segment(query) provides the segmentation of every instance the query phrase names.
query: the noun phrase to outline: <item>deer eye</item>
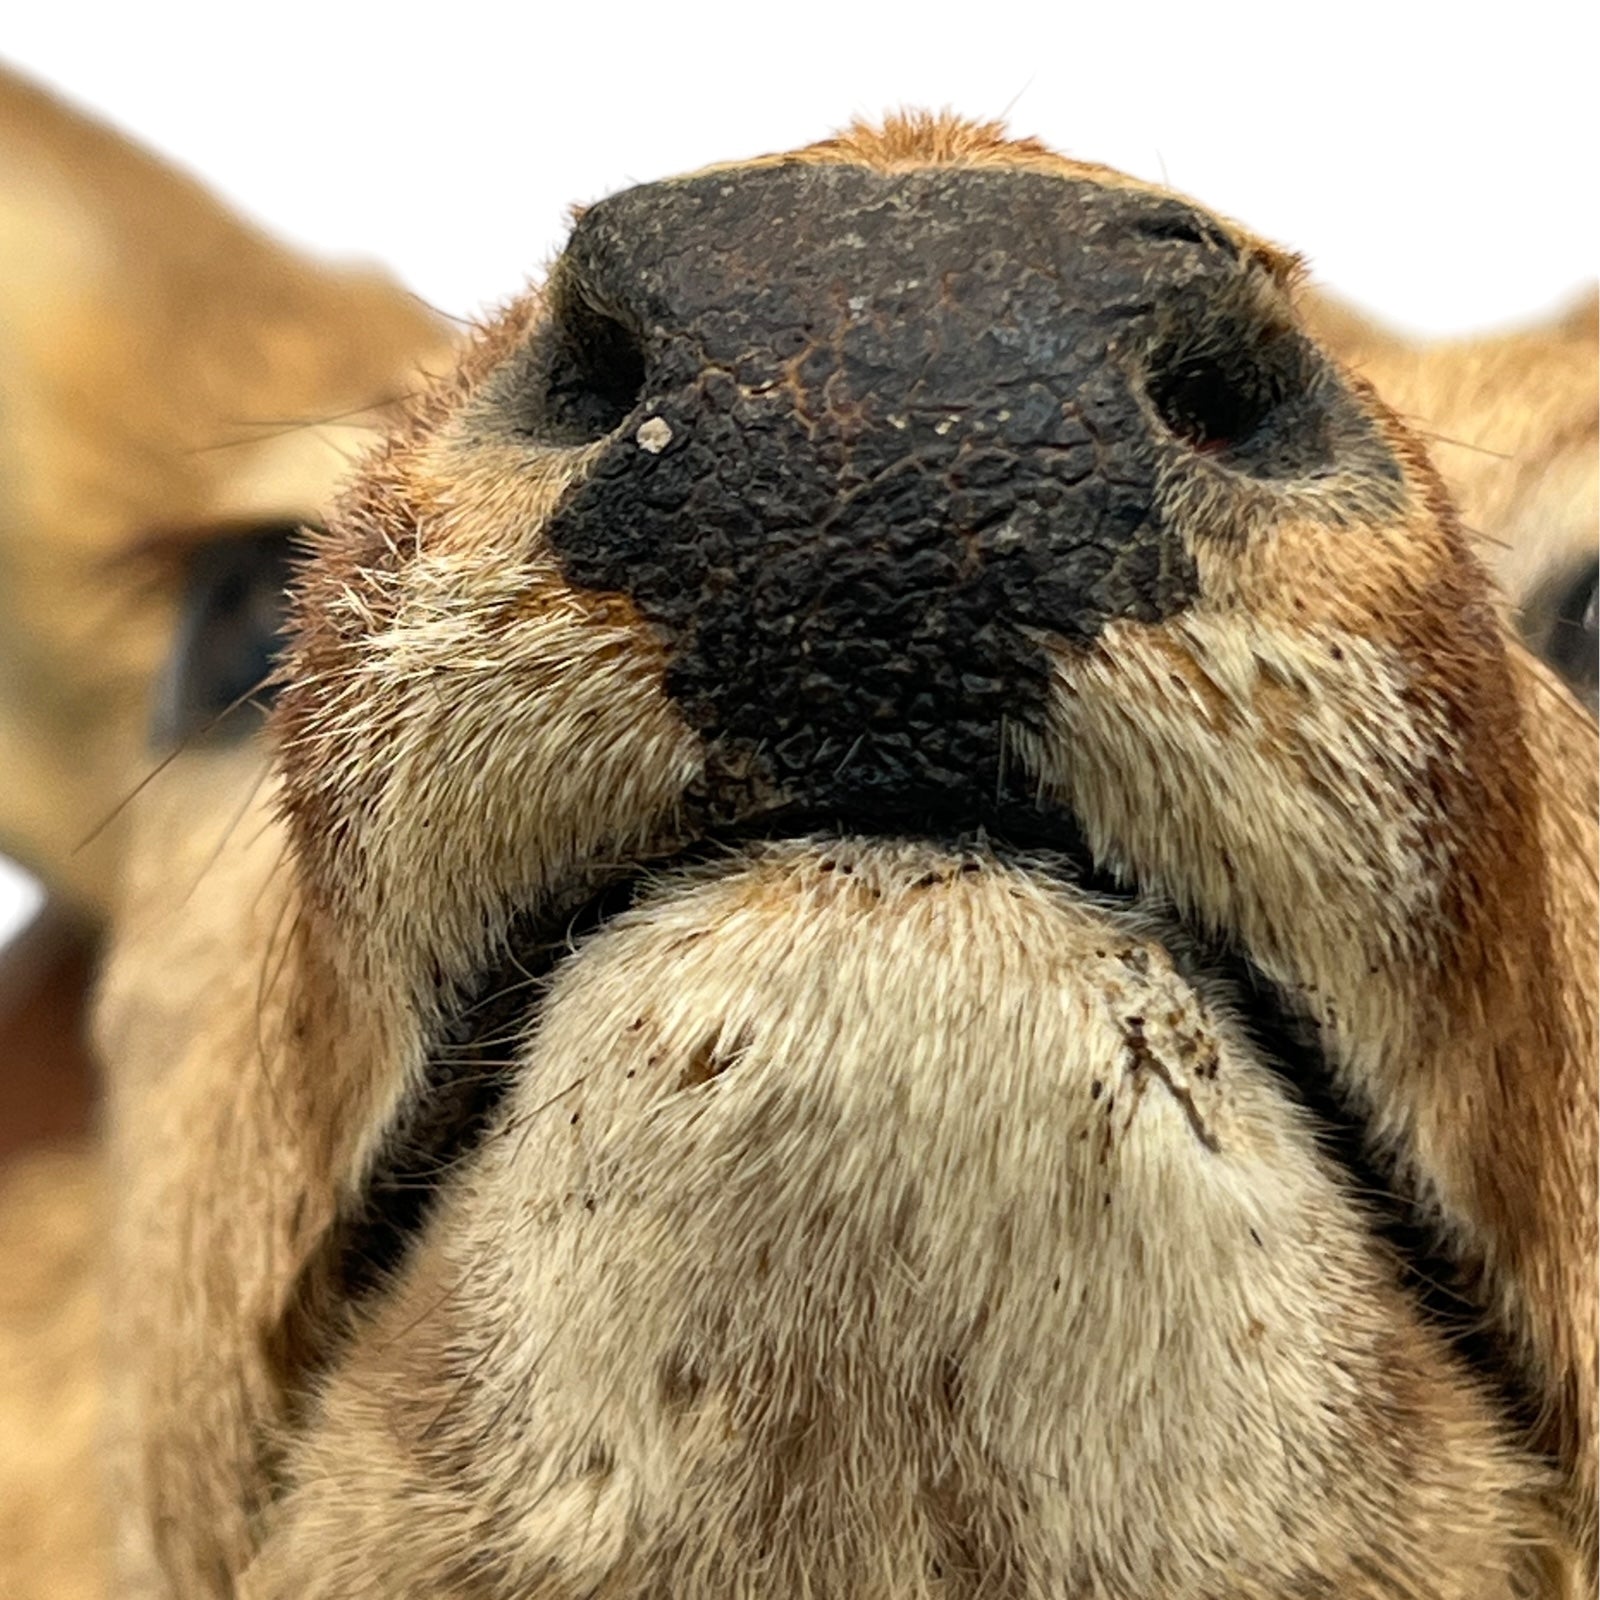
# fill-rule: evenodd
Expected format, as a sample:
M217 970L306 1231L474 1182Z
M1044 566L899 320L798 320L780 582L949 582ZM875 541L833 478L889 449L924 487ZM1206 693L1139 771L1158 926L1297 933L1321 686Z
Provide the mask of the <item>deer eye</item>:
M288 584L303 537L298 523L259 524L194 540L186 554L179 597L177 628L171 653L157 690L151 735L158 748L199 740L236 741L252 732L276 690L269 680L284 637Z
M1565 567L1538 587L1523 607L1522 630L1526 639L1566 680L1577 693L1593 704L1597 697L1597 684L1600 674L1600 561L1592 557L1572 567Z

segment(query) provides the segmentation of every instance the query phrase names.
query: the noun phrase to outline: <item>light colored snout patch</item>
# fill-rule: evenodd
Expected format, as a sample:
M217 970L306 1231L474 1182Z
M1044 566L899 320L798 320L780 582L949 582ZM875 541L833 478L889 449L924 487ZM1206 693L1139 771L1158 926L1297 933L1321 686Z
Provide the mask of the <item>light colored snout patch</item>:
M867 1573L942 1570L958 1507L964 1556L1019 1575L1006 1594L1061 1594L1110 1549L1126 1572L1114 1593L1199 1593L1222 1572L1267 1574L1250 1595L1283 1592L1300 1560L1281 1533L1299 1521L1311 1465L1404 1454L1371 1473L1316 1474L1315 1493L1352 1524L1390 1514L1394 1483L1427 1497L1464 1470L1480 1483L1493 1431L1486 1414L1391 1421L1445 1356L1411 1321L1357 1209L1318 1154L1311 1129L1229 1021L1175 969L1150 920L994 858L916 844L778 844L658 881L645 899L569 956L516 1056L517 1082L497 1128L443 1203L400 1291L328 1396L325 1431L303 1451L285 1521L252 1593L288 1596L312 1573L329 1584L328 1550L371 1583L390 1558L379 1536L413 1493L460 1498L443 1521L482 1527L472 1485L515 1485L522 1512L482 1553L520 1594L558 1562L567 1594L724 1593L707 1575L766 1551L771 1593L868 1593ZM1194 1564L1192 1586L1167 1584L1173 1551ZM1219 1525L1217 1485L1251 1516ZM1350 1372L1353 1392L1327 1405L1328 1372ZM1465 1467L1455 1451L1463 1430L1483 1447ZM471 1484L442 1470L472 1459Z

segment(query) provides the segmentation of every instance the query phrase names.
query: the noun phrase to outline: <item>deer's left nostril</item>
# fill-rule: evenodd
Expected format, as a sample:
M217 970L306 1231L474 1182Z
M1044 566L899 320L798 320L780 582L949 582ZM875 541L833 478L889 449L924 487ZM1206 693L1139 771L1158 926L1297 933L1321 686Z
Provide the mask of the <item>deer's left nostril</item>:
M1371 417L1366 415L1327 358L1293 326L1258 303L1248 278L1230 285L1186 285L1163 310L1164 327L1152 338L1135 383L1142 387L1148 427L1166 456L1214 461L1232 477L1282 485L1314 479L1326 485L1333 477L1353 486L1359 479L1368 516L1375 494L1390 498L1400 488L1402 472Z
M1167 429L1196 449L1208 453L1226 451L1245 442L1259 429L1276 402L1275 386L1268 373L1254 367L1246 356L1230 360L1216 355L1168 358L1157 363L1149 383L1149 395Z
M1259 374L1233 372L1217 358L1204 355L1176 363L1150 381L1150 397L1167 428L1198 451L1219 451L1244 442L1257 430L1273 403Z
M1138 213L1131 222L1132 230L1141 237L1160 242L1174 242L1209 247L1233 259L1237 258L1237 249L1219 229L1186 207L1158 205L1149 210Z

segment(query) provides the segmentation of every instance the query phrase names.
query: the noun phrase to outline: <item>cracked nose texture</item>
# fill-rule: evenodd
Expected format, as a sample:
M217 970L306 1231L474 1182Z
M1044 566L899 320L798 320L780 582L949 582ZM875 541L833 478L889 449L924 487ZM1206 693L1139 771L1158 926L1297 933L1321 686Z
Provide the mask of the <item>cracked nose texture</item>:
M668 646L668 690L707 742L712 810L746 811L752 787L768 797L869 819L974 812L998 782L1007 727L1038 714L1047 684L1039 633L1085 642L1112 618L1160 619L1186 604L1196 582L1191 557L1161 516L1161 472L1173 449L1140 385L1165 307L1241 279L1238 253L1209 220L1172 199L1042 174L949 169L885 175L851 167L796 166L717 174L629 191L587 211L554 275L552 300L574 340L627 345L638 394L588 479L557 512L548 535L571 583L629 595Z

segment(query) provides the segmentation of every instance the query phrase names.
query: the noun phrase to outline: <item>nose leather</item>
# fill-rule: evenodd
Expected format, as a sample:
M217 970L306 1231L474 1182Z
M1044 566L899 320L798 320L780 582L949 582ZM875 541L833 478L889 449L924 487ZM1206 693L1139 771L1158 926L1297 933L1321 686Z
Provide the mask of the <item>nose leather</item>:
M976 818L1003 772L1006 729L1038 716L1047 687L1040 633L1085 643L1113 618L1159 621L1193 598L1195 565L1161 510L1162 469L1171 452L1140 389L1141 363L1164 305L1240 276L1238 253L1209 220L1168 198L1038 173L949 170L888 174L841 166L793 166L711 175L628 191L586 212L555 275L564 292L628 329L640 348L644 381L637 405L547 533L572 584L629 595L668 646L667 688L709 748L707 784L740 811L751 787L801 805L877 820L930 812Z

